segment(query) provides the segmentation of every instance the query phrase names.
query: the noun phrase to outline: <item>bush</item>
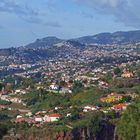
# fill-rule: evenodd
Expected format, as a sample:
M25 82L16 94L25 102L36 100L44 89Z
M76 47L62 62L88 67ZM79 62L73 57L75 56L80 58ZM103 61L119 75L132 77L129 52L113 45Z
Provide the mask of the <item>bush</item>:
M139 118L140 114L140 103L138 102L128 107L126 111L122 116L117 126L117 131L119 135L122 139L123 140L140 140L140 116Z
M0 100L0 105L8 105L12 103L4 100Z
M99 134L101 127L100 126L102 121L104 117L104 114L100 112L93 112L95 113L88 114L82 119L78 121L76 121L73 125L73 126L75 129L78 128L91 128L94 135L96 136L98 132Z

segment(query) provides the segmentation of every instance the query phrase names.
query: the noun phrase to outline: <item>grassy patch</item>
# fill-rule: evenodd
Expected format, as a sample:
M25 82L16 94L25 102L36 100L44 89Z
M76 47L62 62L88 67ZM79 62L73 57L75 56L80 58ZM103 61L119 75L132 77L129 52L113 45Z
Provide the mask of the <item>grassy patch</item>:
M78 103L82 103L78 105L85 104L96 104L99 100L100 98L103 93L104 92L95 87L92 88L81 91L75 95L73 96L71 100L74 104L80 102Z

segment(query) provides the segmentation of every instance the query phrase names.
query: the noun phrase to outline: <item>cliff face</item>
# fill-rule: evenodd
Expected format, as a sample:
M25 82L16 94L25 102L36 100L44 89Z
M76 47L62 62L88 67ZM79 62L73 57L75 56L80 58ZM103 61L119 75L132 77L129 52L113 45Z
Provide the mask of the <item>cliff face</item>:
M99 133L98 132L96 136L95 137L91 129L90 128L86 128L74 129L70 131L65 132L61 131L62 132L56 132L52 134L53 133L48 134L50 133L45 134L43 133L38 134L37 132L37 134L33 133L34 134L30 133L32 134L26 134L23 132L19 134L11 135L3 137L3 140L122 140L118 138L116 134L115 127L116 126L110 125L103 125Z

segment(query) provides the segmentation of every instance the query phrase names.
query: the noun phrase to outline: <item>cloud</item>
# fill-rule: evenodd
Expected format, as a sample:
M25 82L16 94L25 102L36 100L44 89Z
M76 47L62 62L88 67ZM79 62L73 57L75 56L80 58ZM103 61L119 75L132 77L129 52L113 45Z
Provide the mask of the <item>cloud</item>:
M62 27L61 24L55 21L48 21L50 22L46 22L45 25L48 26L52 27L61 28Z
M56 3L55 5L55 0L44 0L44 4L46 7L48 9L53 12L53 11L57 10L55 9Z
M82 3L95 8L99 9L100 8L104 8L102 9L109 7L107 8L111 7L115 7L123 0L74 0L77 2L82 4Z
M35 23L40 23L41 21L41 19L39 17L39 13L26 5L21 5L17 4L14 0L0 0L0 12L4 12L11 13L15 14L23 19L28 22Z
M140 1L138 0L74 0L76 3L85 5L91 8L92 8L100 13L109 15L113 15L117 21L120 21L124 23L125 25L134 27L139 28L140 28L140 8L139 10L140 5Z

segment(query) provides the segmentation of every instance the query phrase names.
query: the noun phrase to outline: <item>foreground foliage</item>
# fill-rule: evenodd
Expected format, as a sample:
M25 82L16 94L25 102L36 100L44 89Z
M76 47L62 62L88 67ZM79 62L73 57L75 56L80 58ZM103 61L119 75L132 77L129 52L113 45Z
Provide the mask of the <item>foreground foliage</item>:
M140 103L138 100L137 102L128 107L126 111L122 116L118 124L117 129L118 133L121 137L124 140L140 140Z

